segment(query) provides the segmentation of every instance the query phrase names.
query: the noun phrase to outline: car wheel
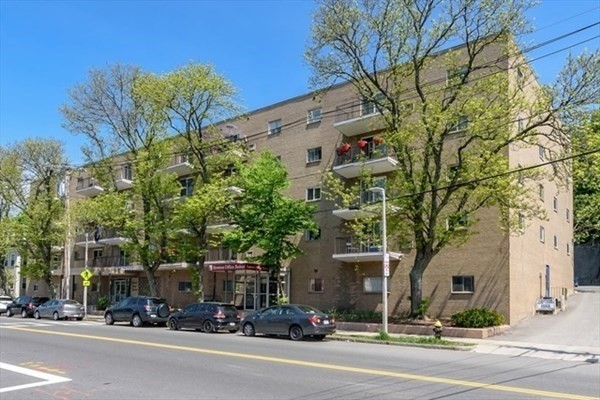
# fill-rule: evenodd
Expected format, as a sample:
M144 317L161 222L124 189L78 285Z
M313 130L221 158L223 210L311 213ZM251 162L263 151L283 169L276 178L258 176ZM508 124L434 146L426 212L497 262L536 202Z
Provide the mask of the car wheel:
M255 329L252 323L245 323L243 327L243 334L247 336L254 336L255 334Z
M170 313L168 305L164 303L163 303L159 305L157 309L157 313L159 317L164 318L168 317Z
M293 325L290 329L289 333L290 339L294 341L298 341L302 340L304 336L303 331L301 327L297 325Z
M81 321L84 319L81 317L76 318L77 321Z
M7 309L7 313L6 311L7 317L12 317L13 315L13 314L10 309Z
M138 314L136 314L132 317L132 321L131 322L133 326L137 328L142 326L143 324L143 322L141 318Z
M55 321L60 319L59 316L58 312L55 311L53 314L53 320L55 320Z
M26 318L28 317L27 312L25 309L22 309L21 314L21 318Z
M314 337L315 339L320 341L324 339L325 337L325 335L314 335Z
M36 310L34 313L34 317L35 319L39 319L41 318L39 313L40 312Z
M174 318L170 318L168 322L168 326L170 330L178 330L178 327L177 322Z
M111 313L107 313L105 316L105 323L108 325L112 325L114 324L114 320L112 315Z
M215 327L212 321L208 320L205 320L202 326L203 327L203 331L207 333L214 333L215 331Z

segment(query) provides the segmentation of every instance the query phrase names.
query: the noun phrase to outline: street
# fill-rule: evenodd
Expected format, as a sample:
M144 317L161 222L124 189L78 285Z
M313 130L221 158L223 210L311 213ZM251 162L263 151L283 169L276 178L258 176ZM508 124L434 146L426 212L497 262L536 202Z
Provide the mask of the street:
M447 399L535 399L546 398L597 399L600 394L600 364L483 354L467 352L355 343L331 340L295 342L285 339L258 337L251 338L229 333L208 334L190 331L171 331L163 327L133 328L126 324L108 326L99 321L58 321L9 318L2 316L0 320L0 394L2 399L302 399Z

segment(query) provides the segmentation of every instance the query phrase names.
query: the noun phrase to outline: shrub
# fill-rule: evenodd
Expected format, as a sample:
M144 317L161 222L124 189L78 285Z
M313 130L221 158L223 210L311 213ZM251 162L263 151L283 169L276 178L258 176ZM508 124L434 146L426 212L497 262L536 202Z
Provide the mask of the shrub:
M450 317L454 326L469 328L481 328L502 325L504 322L504 316L496 311L485 309L484 308L480 309L478 308L465 310L454 314Z
M109 303L109 298L106 296L102 296L98 298L97 305L97 309L100 310L104 310L108 307Z
M415 318L423 318L427 316L428 310L430 306L431 300L429 297L424 297L420 302L416 310L413 312L412 317Z
M333 309L326 312L331 315L337 320L343 322L379 322L383 319L381 313L373 311L358 310L346 311Z

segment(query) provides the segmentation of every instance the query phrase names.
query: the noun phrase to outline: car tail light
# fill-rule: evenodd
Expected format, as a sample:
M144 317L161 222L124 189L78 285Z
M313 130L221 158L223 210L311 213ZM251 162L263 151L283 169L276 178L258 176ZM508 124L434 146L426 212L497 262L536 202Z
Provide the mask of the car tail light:
M318 325L321 324L321 319L318 317L314 315L308 318L309 322L314 325Z
M150 305L145 305L144 308L146 312L150 313L152 308Z
M236 315L236 319L241 319L241 313L238 312Z
M34 305L31 301L28 305L29 310L30 309L34 308Z
M218 311L217 313L213 315L213 318L217 318L220 319L225 318L225 314L221 311Z

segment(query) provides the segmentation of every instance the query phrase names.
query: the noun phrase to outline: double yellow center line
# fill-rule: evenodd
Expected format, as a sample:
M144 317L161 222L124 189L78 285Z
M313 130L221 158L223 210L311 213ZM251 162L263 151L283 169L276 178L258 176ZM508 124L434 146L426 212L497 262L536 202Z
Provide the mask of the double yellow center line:
M223 351L142 341L63 332L18 327L14 327L15 330L86 339L166 349L238 358L243 359L258 360L267 362L315 368L369 375L388 377L442 384L453 386L458 386L524 394L539 397L555 398L579 400L599 400L600 398L573 394L508 386L445 378L364 368L361 368L282 358Z

